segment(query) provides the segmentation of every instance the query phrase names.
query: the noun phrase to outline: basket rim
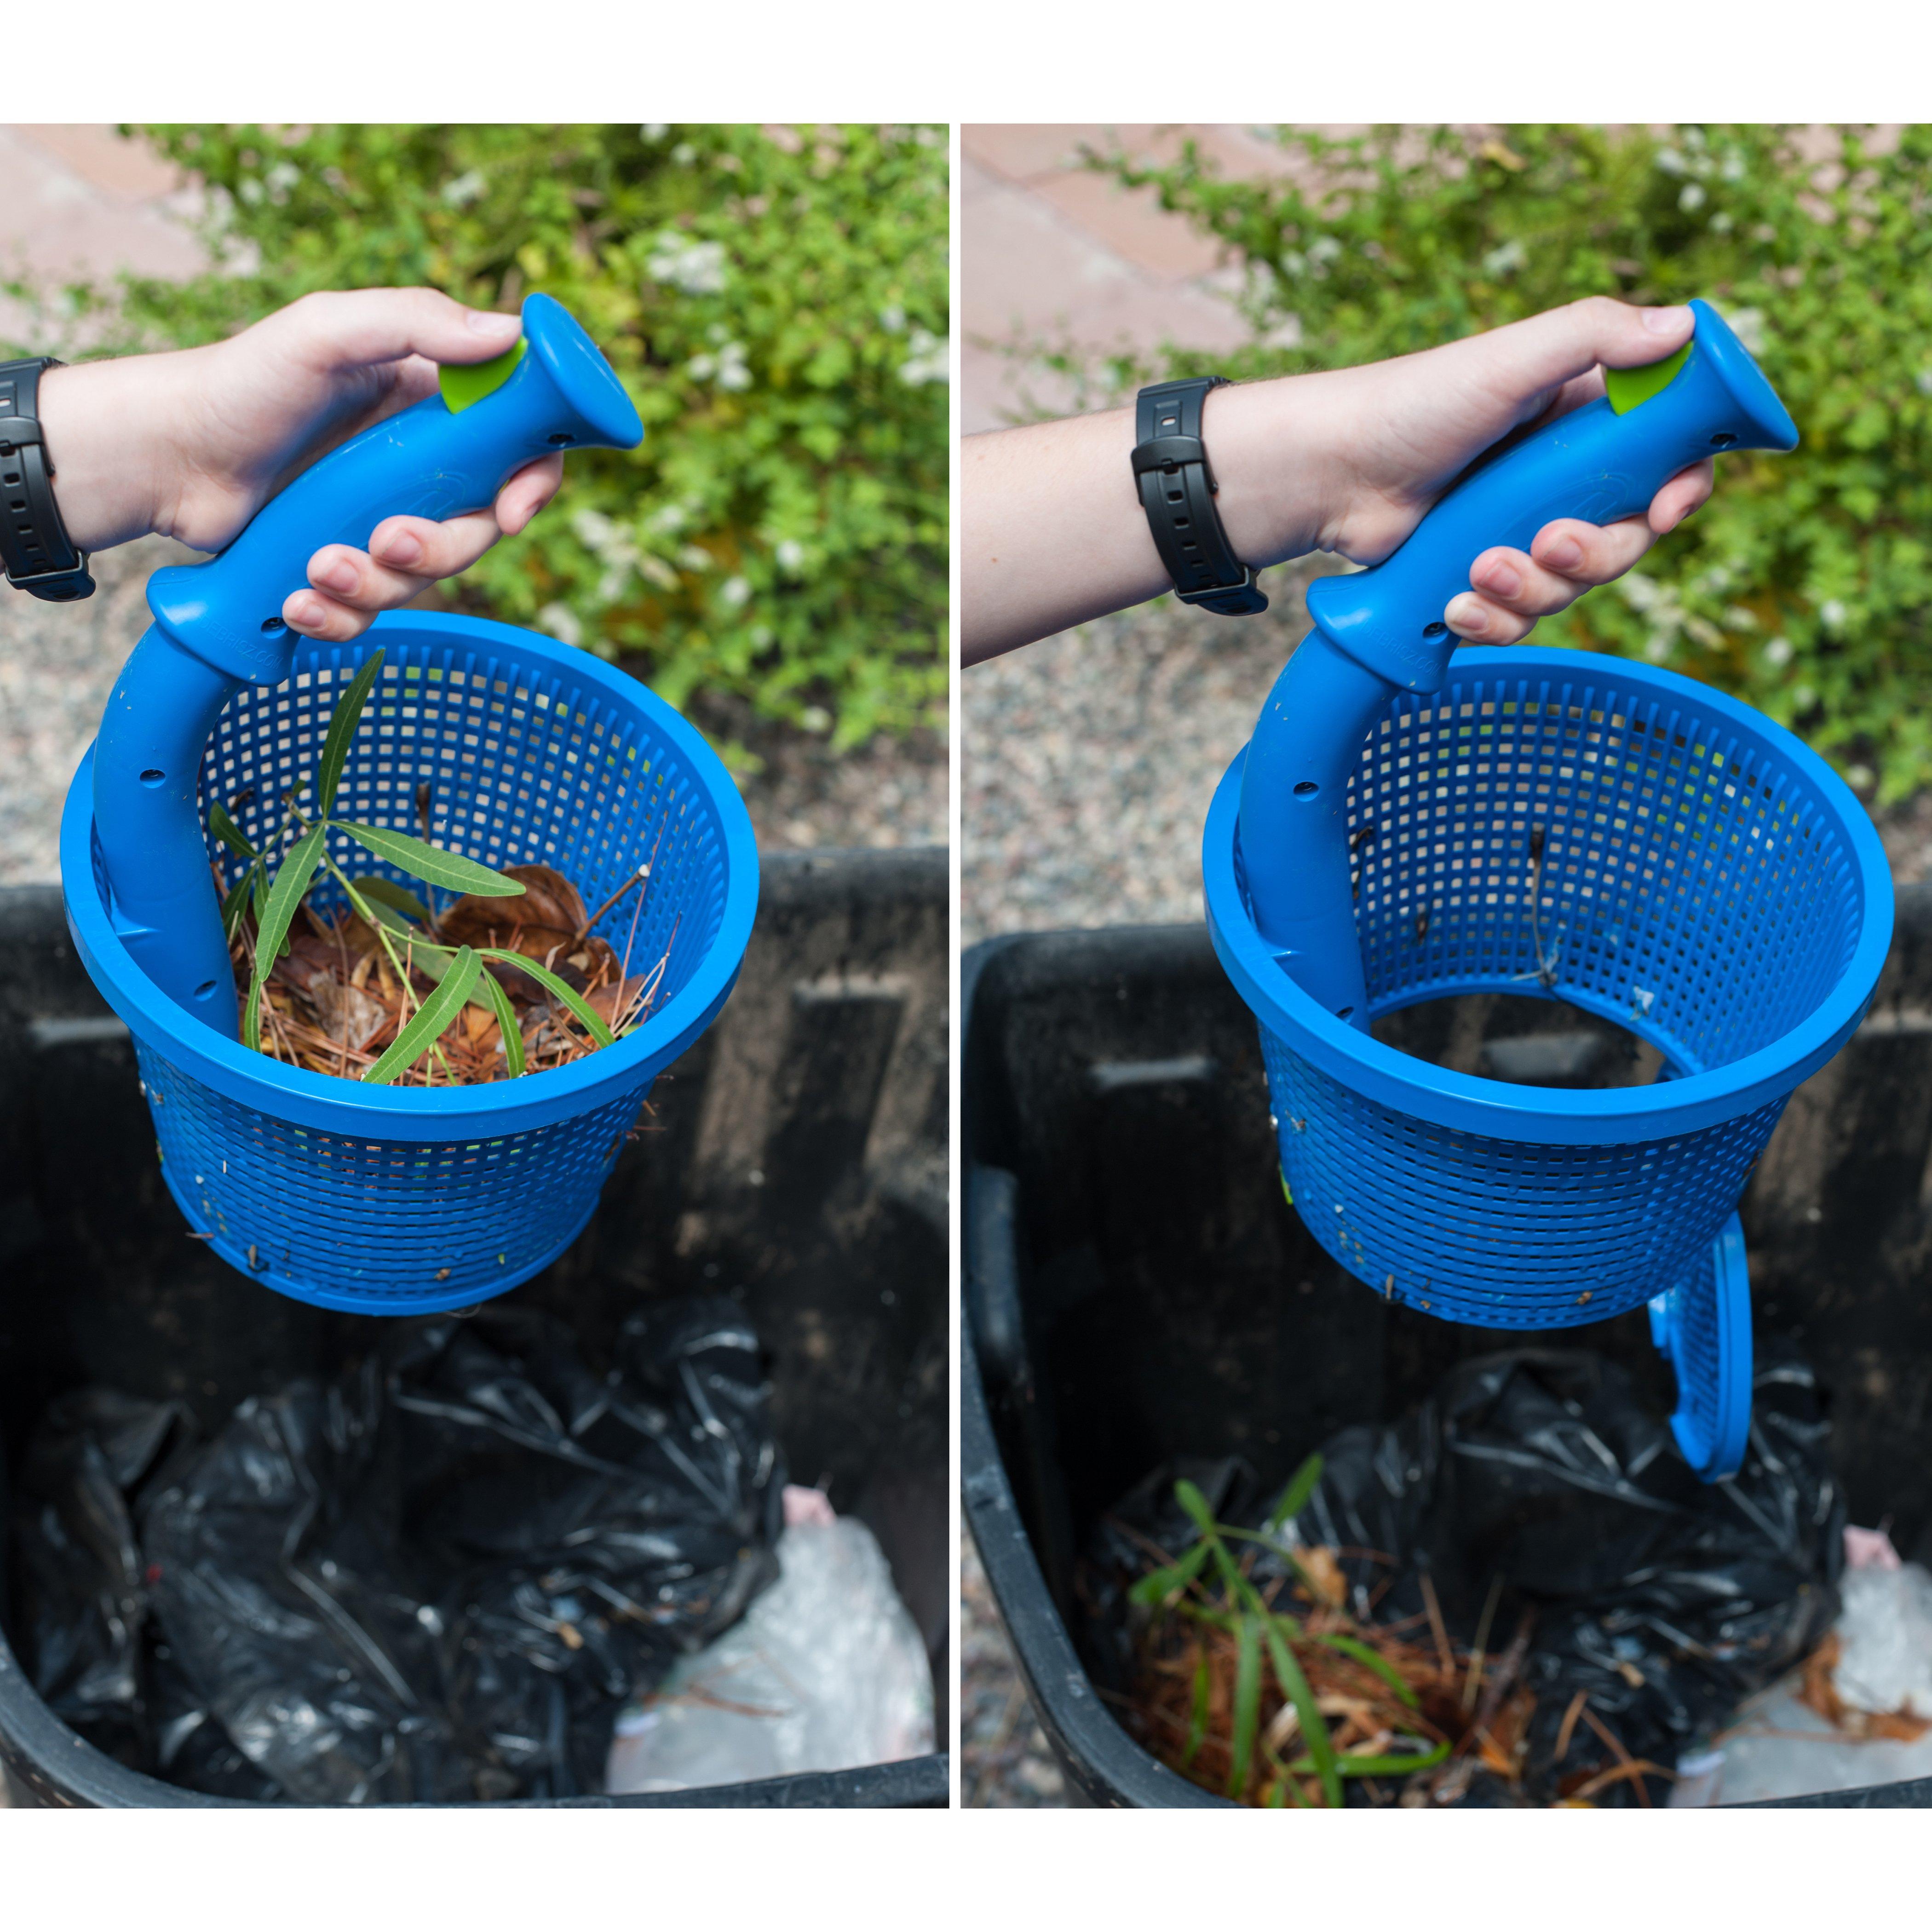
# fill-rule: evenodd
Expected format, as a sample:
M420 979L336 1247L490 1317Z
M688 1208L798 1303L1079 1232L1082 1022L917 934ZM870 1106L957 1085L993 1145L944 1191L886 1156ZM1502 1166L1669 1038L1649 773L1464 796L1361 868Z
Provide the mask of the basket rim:
M92 743L68 789L60 829L62 890L70 932L94 985L136 1036L175 1066L231 1100L297 1126L362 1140L434 1144L516 1133L578 1118L640 1085L681 1054L712 1022L734 986L755 917L759 886L756 842L748 812L726 767L696 729L649 687L586 652L536 632L489 620L442 613L400 611L379 616L364 638L406 634L417 643L448 639L484 646L574 676L617 706L642 711L686 764L718 817L726 872L725 901L717 934L685 986L657 1012L618 1042L569 1065L477 1087L424 1088L372 1086L274 1062L188 1015L156 988L124 945L94 884Z
M1247 748L1237 754L1216 787L1203 832L1202 866L1207 922L1217 956L1243 999L1263 1025L1288 1040L1299 1054L1364 1098L1450 1130L1539 1144L1624 1145L1718 1125L1784 1096L1835 1054L1862 1019L1890 949L1894 904L1889 865L1874 826L1847 784L1793 734L1737 699L1676 672L1600 652L1566 647L1515 646L1459 649L1450 674L1550 675L1574 683L1606 676L1705 708L1787 760L1821 793L1846 839L1858 884L1860 928L1852 958L1835 985L1803 1019L1766 1046L1731 1064L1646 1088L1578 1090L1527 1087L1448 1071L1379 1042L1332 1015L1278 966L1242 902L1234 868L1240 783Z

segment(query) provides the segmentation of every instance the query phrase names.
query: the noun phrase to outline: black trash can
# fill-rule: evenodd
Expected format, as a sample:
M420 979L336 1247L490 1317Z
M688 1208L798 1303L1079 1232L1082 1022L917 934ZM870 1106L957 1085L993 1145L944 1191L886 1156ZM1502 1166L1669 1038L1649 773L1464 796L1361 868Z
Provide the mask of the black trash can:
M1282 1199L1255 1023L1220 968L1203 926L1011 936L974 948L964 967L962 1475L965 1512L1041 1723L1078 1802L1144 1807L1222 1804L1144 1751L1108 1712L1073 1641L1075 1562L1101 1513L1156 1466L1177 1455L1245 1457L1268 1494L1338 1428L1397 1417L1425 1396L1458 1360L1522 1343L1522 1333L1457 1327L1384 1302L1342 1273ZM1814 1366L1832 1416L1832 1461L1856 1522L1886 1520L1906 1558L1932 1562L1932 887L1902 891L1893 952L1868 1020L1841 1054L1796 1094L1743 1204L1758 1333L1792 1337ZM1624 1365L1665 1414L1673 1394L1641 1310L1565 1336ZM1932 1804L1930 1778L1786 1802L1831 1806ZM1578 1023L1568 1009L1522 1000L1503 1026L1526 1039ZM1414 1008L1404 1024L1440 1026L1440 1008ZM1418 1030L1412 1050L1440 1045Z
M657 1298L726 1292L740 1301L772 1358L773 1425L796 1480L824 1484L836 1508L872 1527L928 1647L940 1736L945 1736L949 1683L947 860L943 850L767 856L760 916L739 985L720 1022L658 1082L654 1128L626 1150L587 1232L556 1264L503 1300L564 1319L593 1361L640 1304ZM74 956L56 891L32 887L0 892L0 1510L4 1515L4 1468L52 1397L88 1382L187 1403L207 1424L298 1375L332 1375L368 1350L372 1322L290 1301L243 1280L190 1239L161 1181L127 1032L98 998ZM0 1767L15 1805L199 1806L226 1802L132 1772L82 1740L38 1698L0 1634ZM550 1801L586 1805L944 1806L948 1760L938 1754L895 1764L672 1794ZM0 1570L0 1633L12 1616Z

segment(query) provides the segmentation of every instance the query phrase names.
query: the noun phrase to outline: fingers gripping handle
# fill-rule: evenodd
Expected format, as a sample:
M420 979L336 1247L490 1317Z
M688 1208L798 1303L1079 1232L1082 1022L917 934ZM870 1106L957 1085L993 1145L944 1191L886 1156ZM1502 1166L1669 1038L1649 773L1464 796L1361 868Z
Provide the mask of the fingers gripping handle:
M149 581L148 598L157 622L179 643L237 681L274 686L286 678L294 644L280 616L286 597L306 586L308 560L319 548L336 542L364 549L379 524L398 514L442 519L486 508L515 471L558 450L583 446L634 447L643 432L634 408L608 364L578 325L552 298L537 293L524 304L522 352L510 352L507 377L480 399L452 408L442 394L429 398L360 433L300 476L262 508L226 550L205 564L158 570Z
M1390 558L1372 569L1318 580L1306 596L1315 628L1280 675L1259 717L1246 757L1239 817L1243 868L1257 928L1292 976L1332 1012L1366 1028L1367 1007L1354 920L1344 792L1366 738L1396 692L1438 690L1457 640L1442 619L1445 604L1466 589L1476 557L1498 544L1525 549L1546 523L1568 516L1600 524L1640 513L1671 476L1725 449L1794 448L1796 425L1746 350L1714 309L1696 301L1694 335L1684 352L1647 371L1612 372L1608 395L1554 422L1468 471Z
M1552 520L1570 517L1600 525L1641 513L1665 482L1688 466L1727 449L1794 448L1798 434L1788 412L1729 327L1706 303L1693 302L1696 331L1680 367L1648 398L1617 406L1630 390L1614 371L1611 394L1551 422L1500 454L1482 460L1435 506L1406 542L1383 563L1360 573L1319 580L1308 592L1309 614L1334 642L1396 688L1426 693L1440 687L1456 640L1442 620L1445 605L1470 586L1469 571L1482 551L1500 544L1527 550L1538 531Z
M642 424L616 375L578 325L550 297L533 294L523 306L524 338L492 386L488 365L352 439L298 477L262 510L226 550L205 564L157 571L147 591L154 620L118 679L97 740L94 760L95 826L122 937L154 982L186 1010L233 1037L238 1031L234 988L196 806L196 776L208 736L227 699L242 683L274 686L288 677L296 640L279 614L285 598L305 584L308 557L332 541L364 548L385 518L403 513L442 518L488 506L511 474L559 448L636 445Z

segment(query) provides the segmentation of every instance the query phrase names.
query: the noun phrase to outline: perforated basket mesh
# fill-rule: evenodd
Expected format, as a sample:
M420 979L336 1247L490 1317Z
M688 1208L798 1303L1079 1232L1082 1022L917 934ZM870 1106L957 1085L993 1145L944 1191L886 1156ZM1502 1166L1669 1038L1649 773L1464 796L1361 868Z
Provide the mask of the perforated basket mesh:
M201 807L220 799L258 846L274 833L283 796L313 770L338 696L376 644L387 654L344 776L337 816L418 832L418 789L426 784L435 842L495 866L542 862L569 876L595 908L644 860L652 867L634 937L633 894L592 928L639 972L669 954L662 990L667 1002L706 966L727 903L727 853L718 802L629 681L594 676L565 648L494 625L422 628L380 625L362 645L310 647L284 687L238 693L217 724L200 773ZM615 1085L601 1081L566 1119L533 1102L545 1081L562 1082L602 1058L486 1090L532 1095L526 1118L510 1102L495 1130L436 1138L379 1137L352 1103L370 1090L346 1081L340 1125L294 1124L278 1100L292 1076L263 1056L246 1100L218 1090L180 1064L170 1036L131 1022L168 1185L192 1222L230 1260L286 1294L338 1307L398 1314L464 1305L505 1291L545 1264L583 1228L663 1061L616 1046L629 1070ZM352 878L377 873L422 889L342 835L332 836L331 851ZM208 855L231 884L244 863L210 836ZM340 902L333 886L315 895L326 908ZM106 897L97 849L95 890Z
M1860 938L1859 875L1843 825L1808 772L1769 732L1756 734L1691 686L1595 658L1587 680L1553 675L1527 653L1522 673L1463 672L1432 698L1398 698L1363 750L1346 806L1358 863L1357 916L1372 1013L1470 992L1549 994L1628 1026L1664 1053L1666 1078L1722 1069L1785 1036L1838 986ZM1284 1173L1310 1232L1348 1268L1388 1297L1446 1318L1503 1328L1550 1328L1597 1320L1637 1306L1702 1267L1785 1103L1761 1097L1715 1125L1612 1145L1556 1145L1454 1130L1368 1097L1315 1065L1264 1019L1262 1035Z

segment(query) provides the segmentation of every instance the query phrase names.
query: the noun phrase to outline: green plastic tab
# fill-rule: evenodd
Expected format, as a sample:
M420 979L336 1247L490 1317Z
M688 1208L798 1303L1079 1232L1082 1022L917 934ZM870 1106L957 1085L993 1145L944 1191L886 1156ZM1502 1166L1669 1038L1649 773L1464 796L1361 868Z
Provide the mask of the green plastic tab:
M458 413L496 390L508 379L525 354L526 340L520 337L511 349L482 364L440 365L439 384L442 398L451 413Z
M1605 370L1606 394L1615 413L1628 413L1665 388L1684 366L1694 345L1694 338L1670 356L1658 362L1636 368Z

